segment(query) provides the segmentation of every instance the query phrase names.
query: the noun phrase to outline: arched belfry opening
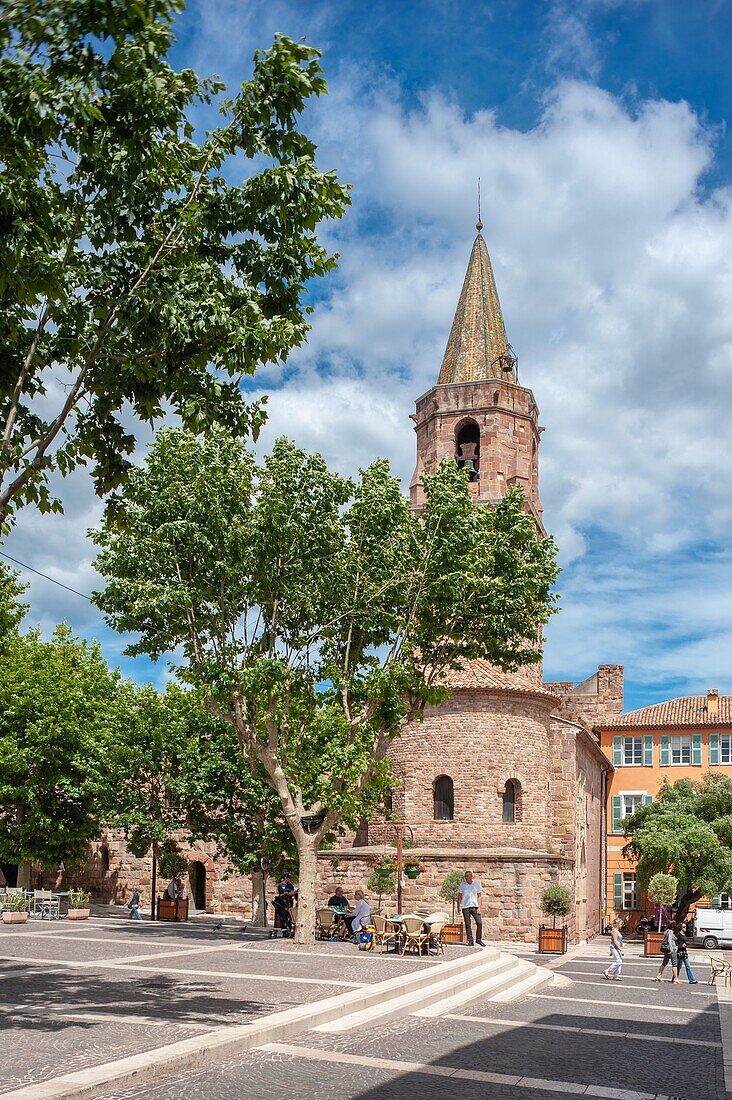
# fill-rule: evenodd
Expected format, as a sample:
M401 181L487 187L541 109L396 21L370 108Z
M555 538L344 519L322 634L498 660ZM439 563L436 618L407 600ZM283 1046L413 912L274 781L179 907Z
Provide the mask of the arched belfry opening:
M479 481L480 475L480 430L477 422L471 419L466 421L459 427L456 437L456 460L460 468L464 468L468 470L470 482Z

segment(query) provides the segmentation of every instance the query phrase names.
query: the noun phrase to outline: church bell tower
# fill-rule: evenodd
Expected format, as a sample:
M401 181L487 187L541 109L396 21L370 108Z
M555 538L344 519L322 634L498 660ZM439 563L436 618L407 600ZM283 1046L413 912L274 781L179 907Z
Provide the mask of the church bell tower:
M514 484L522 485L527 508L535 518L539 534L544 535L538 485L539 412L531 390L519 385L517 363L506 334L492 267L479 218L477 232L436 386L417 400L414 419L417 438L417 461L410 487L412 507L418 511L424 506L424 494L420 481L422 474L434 472L442 458L452 458L469 471L470 487L476 501L494 506Z

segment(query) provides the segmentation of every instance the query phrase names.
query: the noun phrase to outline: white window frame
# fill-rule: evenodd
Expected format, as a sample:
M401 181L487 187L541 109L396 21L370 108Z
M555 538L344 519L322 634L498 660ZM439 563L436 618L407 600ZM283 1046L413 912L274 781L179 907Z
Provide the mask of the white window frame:
M639 767L643 766L643 736L628 735L624 735L622 739L622 744L623 766L630 767ZM638 760L630 760L626 759L626 744L633 741L633 746L630 754L635 757L636 742L639 747Z
M692 761L692 756L693 742L691 734L673 734L670 739L670 766L691 767ZM674 759L675 751L675 742L678 747L679 757L683 756L684 749L688 749L688 760L679 759L679 760Z
M623 820L643 805L643 800L647 793L648 792L618 792L623 799ZM629 797L638 800L634 809L628 811L626 801Z
M638 910L640 907L640 894L636 874L631 872L623 872L623 909L627 911Z
M720 747L720 754L719 756L720 764L724 765L728 765L732 764L732 734L721 734L719 743Z

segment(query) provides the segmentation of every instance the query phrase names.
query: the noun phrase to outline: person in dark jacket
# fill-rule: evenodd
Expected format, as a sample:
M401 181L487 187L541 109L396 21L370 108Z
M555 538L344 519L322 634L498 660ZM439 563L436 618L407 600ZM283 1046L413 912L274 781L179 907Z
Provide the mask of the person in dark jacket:
M689 961L687 948L688 940L688 926L684 925L682 930L676 932L677 945L678 967L679 979L681 972L682 965L685 969L687 978L689 984L698 984Z
M141 902L141 897L139 889L135 888L127 905L129 912L130 919L143 920L142 916L140 912Z

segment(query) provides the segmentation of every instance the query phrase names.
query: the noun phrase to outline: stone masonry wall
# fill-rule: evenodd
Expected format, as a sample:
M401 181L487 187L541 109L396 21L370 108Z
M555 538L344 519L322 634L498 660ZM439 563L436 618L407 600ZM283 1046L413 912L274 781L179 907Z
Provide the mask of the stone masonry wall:
M393 813L410 824L416 844L444 847L510 847L545 850L550 841L549 749L548 728L552 700L526 694L457 690L447 702L427 711L424 721L411 724L389 750L402 786L393 791ZM450 775L454 785L454 820L435 821L433 787L437 776ZM508 779L513 780L519 790L515 823L502 822L504 788ZM370 843L380 843L384 836L378 826L371 826Z

